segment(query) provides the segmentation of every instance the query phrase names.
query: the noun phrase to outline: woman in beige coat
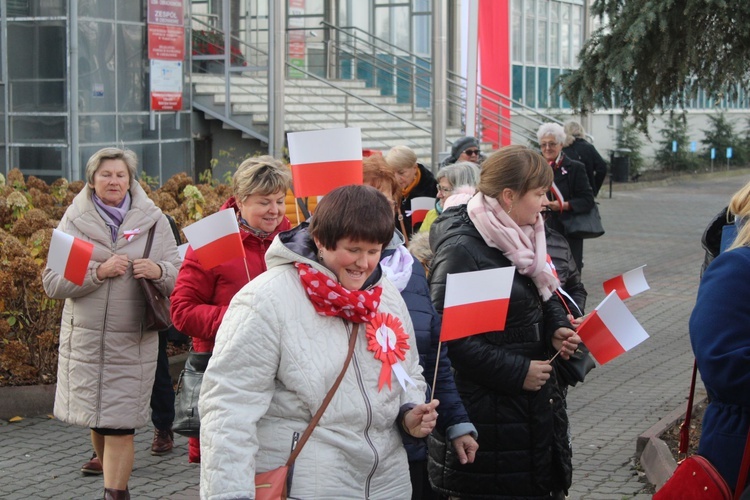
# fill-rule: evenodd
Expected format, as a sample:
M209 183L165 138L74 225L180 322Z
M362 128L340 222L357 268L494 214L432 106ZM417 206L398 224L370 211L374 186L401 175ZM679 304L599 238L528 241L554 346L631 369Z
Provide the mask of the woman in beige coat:
M43 275L44 289L51 298L65 299L59 342L58 376L54 409L55 416L64 422L90 427L93 447L103 464L105 499L129 499L127 486L134 460L134 429L146 425L149 420L149 404L156 366L158 343L158 332L144 330L145 298L136 279L149 279L167 297L173 289L180 262L175 240L167 220L136 181L137 159L132 151L106 147L91 156L86 168L87 184L75 198L61 220L58 230L94 244L94 250L84 282L80 287L47 267ZM148 258L143 258L148 232L155 225L153 242Z

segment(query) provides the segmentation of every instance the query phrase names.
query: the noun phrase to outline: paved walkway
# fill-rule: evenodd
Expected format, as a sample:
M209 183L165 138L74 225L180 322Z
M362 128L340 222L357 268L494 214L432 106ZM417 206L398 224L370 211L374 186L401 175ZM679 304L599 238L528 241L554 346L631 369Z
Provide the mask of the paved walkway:
M628 186L627 190L615 188L611 200L605 187L601 194L600 209L607 234L600 239L587 241L584 250L585 268L583 276L589 291L589 310L603 299L601 283L608 278L644 264L651 290L626 302L628 306L652 337L630 352L590 373L586 383L570 390L568 400L574 450L574 476L570 499L614 500L651 498L644 491L646 487L632 465L637 436L686 399L692 359L687 333L687 321L694 302L703 253L699 241L705 225L727 202L732 193L750 179L750 173L683 181L669 186ZM11 424L0 422L0 499L58 498L101 498L102 486L101 477L83 477L78 467L91 456L87 430L66 425L43 415ZM136 462L130 485L133 498L197 499L199 466L187 463L187 440L177 436L175 452L162 458L149 455L151 430L141 430L136 435Z

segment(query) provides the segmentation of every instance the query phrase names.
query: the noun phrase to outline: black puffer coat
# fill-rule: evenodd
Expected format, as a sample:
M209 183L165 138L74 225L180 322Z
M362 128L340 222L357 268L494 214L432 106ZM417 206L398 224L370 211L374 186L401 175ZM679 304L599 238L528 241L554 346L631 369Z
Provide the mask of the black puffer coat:
M456 371L456 384L470 418L478 431L479 451L473 464L461 465L450 445L446 445L436 432L429 441L429 470L431 483L443 494L462 498L525 499L549 498L550 493L566 491L571 483L571 452L567 436L568 423L561 392L554 373L540 391L524 391L523 385L531 360L547 360L555 353L551 343L552 334L559 327L570 327L563 307L555 297L543 304L532 280L515 273L505 330L472 336L449 342L449 356ZM431 295L436 309L442 313L447 274L505 267L512 265L500 250L487 246L469 218L464 205L446 210L431 228L430 240L435 256L432 262Z

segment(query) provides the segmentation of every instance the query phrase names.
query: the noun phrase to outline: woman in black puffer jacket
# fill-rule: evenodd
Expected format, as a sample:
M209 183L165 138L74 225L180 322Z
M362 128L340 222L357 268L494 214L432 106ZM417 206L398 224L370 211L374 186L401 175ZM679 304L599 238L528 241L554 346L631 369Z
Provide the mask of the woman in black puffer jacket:
M540 155L522 146L508 146L490 156L483 165L477 193L467 205L446 210L431 228L430 243L435 252L431 275L431 296L438 313L443 310L447 274L516 266L505 330L476 335L449 342L449 356L456 371L455 380L470 419L477 428L479 447L474 463L461 465L439 435L433 435L429 444L429 470L431 482L443 494L461 498L524 499L563 498L571 483L572 472L567 420L561 391L549 359L557 352L567 359L581 340L570 327L564 308L553 293L559 284L546 265L546 243L541 212L547 204L546 192L552 182L552 172Z

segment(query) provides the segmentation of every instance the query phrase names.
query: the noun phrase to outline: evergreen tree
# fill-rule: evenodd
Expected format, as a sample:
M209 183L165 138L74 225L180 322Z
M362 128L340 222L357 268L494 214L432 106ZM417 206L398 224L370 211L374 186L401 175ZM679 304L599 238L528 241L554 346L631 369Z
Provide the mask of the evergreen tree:
M734 126L726 117L725 113L722 112L715 115L708 115L711 127L707 130L703 130L705 137L701 142L704 146L703 156L710 161L710 152L712 148L716 148L716 159L726 160L726 152L729 147L733 148L732 163L743 163L743 153L740 140L735 133Z
M579 53L580 68L560 77L562 92L574 107L582 112L590 112L599 107L616 104L632 115L642 129L646 129L648 115L657 108L670 109L681 107L700 87L710 98L735 97L740 87L750 91L750 0L594 0L591 12L601 19L603 27L595 31Z
M659 146L655 158L657 163L665 170L680 171L691 171L697 169L699 162L694 153L691 153L689 149L689 138L687 121L684 115L670 112L664 123L665 127L659 132L663 139L658 142ZM677 149L675 153L674 149L674 142L677 141Z

